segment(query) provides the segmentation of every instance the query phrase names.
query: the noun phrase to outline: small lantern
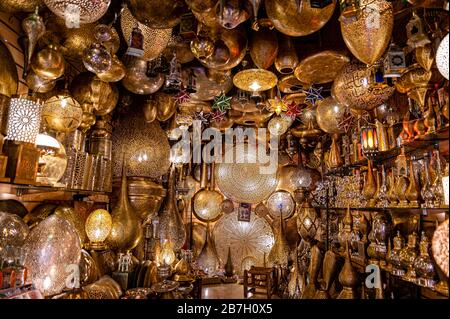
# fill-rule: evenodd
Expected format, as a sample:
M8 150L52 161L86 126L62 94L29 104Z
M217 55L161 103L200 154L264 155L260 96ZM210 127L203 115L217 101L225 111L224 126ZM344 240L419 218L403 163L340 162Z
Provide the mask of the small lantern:
M378 152L378 145L377 134L375 125L370 124L362 127L361 128L361 138L362 152L365 156L369 158L377 154Z
M424 30L422 19L417 15L415 11L413 11L412 17L406 26L407 36L408 40L406 41L408 46L413 49L418 47L422 47L431 42Z
M384 78L396 78L400 77L402 73L406 68L405 54L402 48L401 48L393 42L391 42L384 60Z
M154 64L152 64L152 68L155 73L169 74L169 67L166 59L163 55L159 55L154 61Z
M170 242L170 241L166 239L159 257L160 262L164 265L168 265L169 266L175 262L176 258L175 254L173 250L173 246Z
M126 52L126 54L138 57L142 57L144 55L144 51L143 47L144 43L144 36L139 26L135 26L132 31L129 41L129 46Z
M442 177L442 185L444 192L444 206L447 207L449 206L449 189L450 191L449 182L449 164L447 163L445 171Z
M358 20L361 13L360 4L359 5L359 0L340 0L341 16L340 14L339 20L344 23L346 24L354 22Z

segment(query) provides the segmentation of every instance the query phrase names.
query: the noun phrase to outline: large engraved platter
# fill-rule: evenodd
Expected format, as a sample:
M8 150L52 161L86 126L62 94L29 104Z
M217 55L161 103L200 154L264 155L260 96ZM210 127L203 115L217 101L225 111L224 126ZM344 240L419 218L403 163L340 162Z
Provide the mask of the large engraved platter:
M274 242L274 236L271 227L266 220L257 216L252 211L250 222L238 221L238 214L236 209L233 213L223 216L216 224L213 231L217 252L223 264L227 259L228 249L230 246L231 252L231 257L234 268L238 273L241 270L242 260L248 256L254 257L257 262L257 266L262 266L264 261L264 254L268 255Z
M242 152L236 151L240 148L233 147L226 150L226 152L232 151L234 155L234 163L221 163L216 165L216 181L219 188L224 195L236 202L256 204L268 198L276 189L278 182L276 168L273 174L267 174L267 172L261 172L260 168L265 168L263 164L258 163L257 152L252 152L248 151Z

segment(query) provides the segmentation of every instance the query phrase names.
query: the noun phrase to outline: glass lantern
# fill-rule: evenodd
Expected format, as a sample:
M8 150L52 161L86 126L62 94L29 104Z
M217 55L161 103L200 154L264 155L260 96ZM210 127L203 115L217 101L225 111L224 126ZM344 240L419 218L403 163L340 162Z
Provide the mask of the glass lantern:
M362 151L363 155L364 155L369 158L377 154L378 152L378 141L377 137L376 126L372 124L370 124L362 127L361 128L361 141Z

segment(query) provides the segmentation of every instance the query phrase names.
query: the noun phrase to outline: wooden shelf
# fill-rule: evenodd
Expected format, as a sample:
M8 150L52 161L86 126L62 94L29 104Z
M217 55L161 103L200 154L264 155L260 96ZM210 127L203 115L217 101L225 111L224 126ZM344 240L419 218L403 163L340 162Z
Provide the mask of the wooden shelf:
M445 213L449 214L449 207L430 208L408 207L402 208L404 207L389 207L385 208L371 207L350 207L349 209L352 211L356 211L379 212L388 212L411 213L424 215L437 214ZM328 211L329 210L347 210L347 207L328 207ZM327 208L321 206L319 207L314 207L322 210L326 210Z
M74 197L87 197L93 201L103 203L109 203L109 198L108 193L95 191L69 189L61 187L42 186L34 185L23 185L8 183L0 183L0 199L12 199L27 202L56 201L70 201L74 199Z
M405 155L414 155L417 160L423 158L423 153L418 153L419 151L423 152L434 148L438 148L441 150L441 154L448 156L449 132L449 127L444 127L433 134L425 135L425 136L404 144ZM324 176L340 176L349 175L354 169L358 169L367 165L367 159L347 165L344 165L338 168L332 169L325 172ZM401 150L400 148L394 148L394 149L378 153L372 160L375 165L385 164L394 161L396 157L400 154Z

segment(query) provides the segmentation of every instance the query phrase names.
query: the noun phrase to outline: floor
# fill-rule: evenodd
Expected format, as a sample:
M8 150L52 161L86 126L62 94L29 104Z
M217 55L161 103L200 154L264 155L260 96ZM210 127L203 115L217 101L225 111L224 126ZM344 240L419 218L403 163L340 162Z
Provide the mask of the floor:
M202 293L202 299L244 299L243 284L232 283L230 284L220 284L203 286ZM265 294L258 294L252 297L249 293L250 299L267 299ZM276 295L271 298L276 298Z

